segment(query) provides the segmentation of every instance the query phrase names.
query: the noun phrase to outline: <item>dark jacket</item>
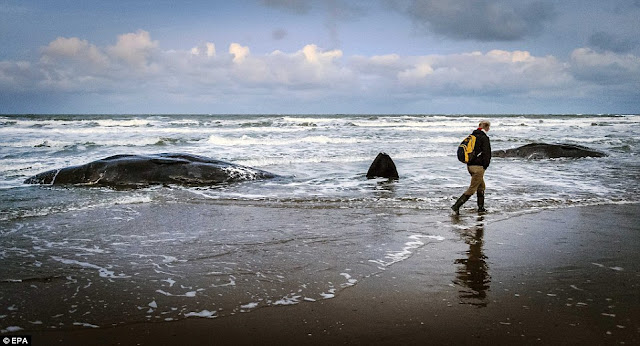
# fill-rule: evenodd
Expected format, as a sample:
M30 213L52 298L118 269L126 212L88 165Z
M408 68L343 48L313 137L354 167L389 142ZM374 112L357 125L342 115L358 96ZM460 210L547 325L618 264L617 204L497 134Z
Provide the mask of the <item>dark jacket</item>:
M472 135L476 136L476 142L474 152L475 155L468 161L468 166L483 166L485 170L489 167L491 159L491 149L489 137L484 132L479 129L473 131Z

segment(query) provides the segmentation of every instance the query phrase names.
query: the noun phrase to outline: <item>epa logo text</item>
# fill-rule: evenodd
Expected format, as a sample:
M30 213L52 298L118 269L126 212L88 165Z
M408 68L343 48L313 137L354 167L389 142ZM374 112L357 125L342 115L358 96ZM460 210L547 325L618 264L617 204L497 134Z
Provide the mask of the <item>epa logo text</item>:
M29 336L9 336L2 338L3 345L31 345L31 337Z

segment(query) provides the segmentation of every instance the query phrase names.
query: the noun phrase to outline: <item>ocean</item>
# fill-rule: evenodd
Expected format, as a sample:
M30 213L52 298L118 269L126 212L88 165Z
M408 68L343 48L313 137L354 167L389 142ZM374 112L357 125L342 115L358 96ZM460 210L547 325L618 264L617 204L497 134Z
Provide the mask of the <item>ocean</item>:
M470 182L465 165L456 160L457 145L485 118L491 121L490 139L493 150L508 149L535 142L577 144L607 153L608 157L530 160L519 158L494 158L484 177L487 185L485 223L539 210L589 205L638 203L640 191L640 115L194 115L0 115L0 279L0 329L4 332L39 329L90 328L148 321L171 321L194 317L215 318L256 309L326 300L428 247L443 249L456 240L450 229L476 223L475 196L462 208L462 226L451 226L450 207ZM241 182L215 186L154 186L133 189L77 186L44 186L23 184L25 178L47 170L85 163L117 154L153 154L158 153L190 153L257 168L280 175L279 179ZM366 178L367 169L379 151L391 155L401 177L396 181Z

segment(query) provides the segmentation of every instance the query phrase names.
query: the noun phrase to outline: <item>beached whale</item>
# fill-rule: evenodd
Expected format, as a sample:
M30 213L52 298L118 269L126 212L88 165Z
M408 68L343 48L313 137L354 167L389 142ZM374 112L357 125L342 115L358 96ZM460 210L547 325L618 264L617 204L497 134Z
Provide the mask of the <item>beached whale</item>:
M371 165L367 173L367 178L372 178L379 177L393 179L398 179L399 177L395 164L388 154L384 153L379 153L374 160Z
M24 182L28 184L49 184L53 185L64 184L106 186L143 186L159 184L202 185L212 185L245 180L266 179L278 177L277 175L261 170L195 155L163 153L151 155L116 155L81 165L47 171L28 178Z
M509 158L514 157L518 158L537 159L560 158L566 157L571 158L596 157L602 157L607 156L606 154L583 146L566 144L558 144L533 143L512 149L491 151L493 157Z

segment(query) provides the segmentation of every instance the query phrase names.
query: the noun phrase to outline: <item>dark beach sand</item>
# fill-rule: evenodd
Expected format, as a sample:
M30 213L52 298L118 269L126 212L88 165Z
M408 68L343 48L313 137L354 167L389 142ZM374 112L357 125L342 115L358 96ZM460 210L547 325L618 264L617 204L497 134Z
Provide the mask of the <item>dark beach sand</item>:
M407 344L425 345L492 344L565 344L586 345L614 344L639 345L640 340L640 204L566 208L537 212L501 220L473 216L467 209L462 220L450 219L443 224L457 241L428 244L407 260L398 263L339 292L335 298L287 306L259 308L253 311L213 319L191 318L173 322L143 323L107 328L33 332L33 345L179 345L264 344Z

